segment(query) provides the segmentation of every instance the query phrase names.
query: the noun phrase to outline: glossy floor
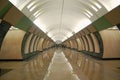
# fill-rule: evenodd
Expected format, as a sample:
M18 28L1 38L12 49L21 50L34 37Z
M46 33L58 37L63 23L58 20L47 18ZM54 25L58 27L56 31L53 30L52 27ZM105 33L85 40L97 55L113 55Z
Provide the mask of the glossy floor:
M73 68L73 69L76 73L80 79L81 80L120 80L120 60L98 60L91 57L87 55L83 54L82 53L69 50L65 49L67 50L64 50L64 53L68 59L71 64Z
M54 55L49 67L48 70L49 71L46 75L44 79L45 80L79 80L78 76L75 74L74 75L73 69L71 65L65 57L65 56L62 51L58 50L57 50Z
M0 68L3 69L11 69L10 71L0 76L0 80L120 80L120 60L106 60L108 61L101 60L97 60L83 54L82 53L68 50L62 50L64 51L58 50L57 49L54 53L54 55L52 58L53 52L47 51L49 52L44 52L44 54L41 54L34 57L33 58L26 61L0 61ZM65 57L66 55L66 59Z

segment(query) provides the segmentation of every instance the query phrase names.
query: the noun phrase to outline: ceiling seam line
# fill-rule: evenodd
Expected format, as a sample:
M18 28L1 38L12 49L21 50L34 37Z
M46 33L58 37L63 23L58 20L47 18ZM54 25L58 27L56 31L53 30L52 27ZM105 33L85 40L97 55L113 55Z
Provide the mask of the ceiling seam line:
M60 34L62 24L63 12L64 4L64 0L62 2L61 14L60 17L60 23L59 28L59 32Z

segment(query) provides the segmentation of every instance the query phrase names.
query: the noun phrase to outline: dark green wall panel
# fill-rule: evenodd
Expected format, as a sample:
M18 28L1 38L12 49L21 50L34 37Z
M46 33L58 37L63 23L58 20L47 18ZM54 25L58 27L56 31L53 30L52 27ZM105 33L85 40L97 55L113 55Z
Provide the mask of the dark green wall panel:
M13 5L10 3L8 3L0 12L0 18L3 18L5 15Z
M8 31L11 26L10 24L4 21L3 20L0 24L0 48L1 50L2 43L4 39L4 38Z
M33 22L29 20L26 16L23 16L20 20L15 26L16 27L21 29L25 31L26 31L31 27L33 26Z
M21 50L23 57L25 53L25 45L28 38L30 34L30 32L26 32L26 35L25 33L24 37L22 41L22 45Z
M117 25L117 26L120 31L120 24Z
M104 16L100 18L94 22L93 23L94 27L99 31L105 29L106 29L113 26Z

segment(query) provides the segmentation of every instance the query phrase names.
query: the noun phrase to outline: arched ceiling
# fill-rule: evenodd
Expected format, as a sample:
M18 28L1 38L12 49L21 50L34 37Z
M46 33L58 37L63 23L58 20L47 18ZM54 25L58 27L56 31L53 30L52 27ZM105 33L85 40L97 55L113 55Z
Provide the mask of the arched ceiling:
M28 17L43 31L52 39L53 39L53 41L57 42L57 41L61 42L72 36L73 34L78 32L94 21L117 6L120 5L120 0L8 0L12 3Z

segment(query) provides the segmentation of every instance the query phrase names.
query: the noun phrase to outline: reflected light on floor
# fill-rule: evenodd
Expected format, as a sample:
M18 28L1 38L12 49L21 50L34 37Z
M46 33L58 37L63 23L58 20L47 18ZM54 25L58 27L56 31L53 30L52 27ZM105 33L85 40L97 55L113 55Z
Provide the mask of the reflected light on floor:
M73 72L73 69L71 65L66 58L63 52L59 50L57 50L54 54L53 58L49 66L48 71L48 72L45 76L44 80L80 80L77 75Z

